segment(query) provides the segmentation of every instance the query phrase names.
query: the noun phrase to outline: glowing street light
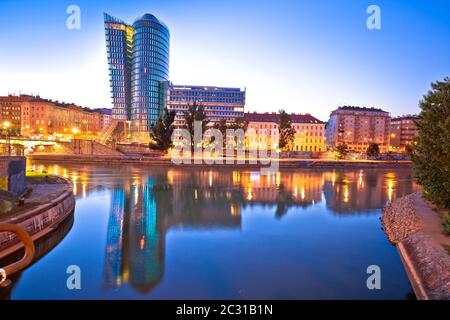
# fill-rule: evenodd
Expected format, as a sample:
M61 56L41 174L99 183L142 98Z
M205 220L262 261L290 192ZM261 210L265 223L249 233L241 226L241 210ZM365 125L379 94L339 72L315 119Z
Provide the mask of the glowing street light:
M9 126L10 128L11 124L9 121L4 121L3 123L3 127L5 128L7 132L8 148L8 157L12 156L11 155L11 148L10 133Z

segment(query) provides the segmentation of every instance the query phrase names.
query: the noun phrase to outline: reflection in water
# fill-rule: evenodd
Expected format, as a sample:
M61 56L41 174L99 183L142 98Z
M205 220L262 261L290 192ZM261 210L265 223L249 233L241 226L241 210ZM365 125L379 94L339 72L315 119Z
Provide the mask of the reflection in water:
M35 243L35 255L33 261L29 267L31 267L41 259L61 242L64 238L69 232L73 225L74 219L73 215L69 215L64 221L60 223L56 230L48 234L36 242ZM11 297L11 292L14 287L20 280L22 272L14 274L8 279L12 281L11 285L5 288L0 288L0 300L9 300ZM19 260L23 257L23 250L19 250L19 251L1 260L0 261L0 266L4 266L12 263Z
M134 287L144 292L148 291L161 279L163 271L163 237L161 237L157 220L157 208L154 189L154 180L149 178L144 185L120 185L112 191L112 199L110 215L108 225L106 254L103 278L103 285L107 290L128 282Z
M290 213L292 209L300 209L323 204L330 211L337 215L373 214L388 201L412 192L417 188L412 181L410 170L399 169L394 172L387 170L309 170L285 171L270 175L262 175L258 172L230 170L152 169L126 167L113 169L84 166L73 166L69 169L58 165L36 167L41 170L70 177L74 184L74 193L79 198L88 198L90 192L101 190L109 190L111 199L103 267L102 286L104 290L109 291L127 284L141 292L148 292L160 283L164 275L165 251L165 239L167 231L171 228L184 229L242 229L242 211L247 208L251 209L255 206L266 207L274 207L275 218L281 219ZM294 215L298 210L292 210Z

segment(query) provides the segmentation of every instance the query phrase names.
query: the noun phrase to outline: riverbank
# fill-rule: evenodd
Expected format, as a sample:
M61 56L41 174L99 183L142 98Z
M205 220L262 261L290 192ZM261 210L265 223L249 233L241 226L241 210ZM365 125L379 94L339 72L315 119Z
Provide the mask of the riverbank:
M383 210L382 220L385 232L390 242L396 245L417 298L421 300L445 300L450 299L450 237L443 234L442 215L434 209L430 203L423 199L421 192L417 192L401 198L387 205Z
M75 206L75 201L70 180L60 177L49 175L38 175L27 178L27 187L31 190L24 199L23 205L15 207L14 209L0 215L0 223L11 224L18 225L28 232L35 242L56 229L64 220L72 214ZM21 249L23 245L13 234L7 233L0 233L0 259L4 258Z
M27 156L28 160L45 161L52 161L72 163L99 164L105 165L122 164L127 164L155 166L169 166L178 167L179 165L173 163L170 157L150 157L128 156L110 156L88 155L72 155L50 154L40 154L38 155L31 155ZM362 169L371 168L407 168L411 167L411 161L392 161L370 160L344 160L314 159L284 159L279 159L279 168L322 168L326 169L343 168L358 168ZM233 163L227 164L225 160L222 164L208 164L203 161L199 164L182 164L183 167L230 167L242 169L258 169L268 167L268 165L252 164L251 165L248 160L242 164Z

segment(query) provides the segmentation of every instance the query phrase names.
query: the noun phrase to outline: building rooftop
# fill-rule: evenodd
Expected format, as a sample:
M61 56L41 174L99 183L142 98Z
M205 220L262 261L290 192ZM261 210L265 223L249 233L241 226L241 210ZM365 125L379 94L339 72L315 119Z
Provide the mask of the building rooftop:
M247 121L258 122L279 122L279 113L259 113L253 112L251 113L245 113L243 118ZM298 114L292 113L290 115L292 123L304 123L321 124L325 123L309 114Z
M1 96L0 98L0 102L38 102L49 103L59 107L66 108L79 109L88 112L101 112L96 109L93 109L79 106L73 103L59 102L58 100L54 101L54 100L42 98L38 95L30 95L26 94L14 95L11 94L7 96Z
M236 91L240 92L240 91L245 92L245 89L242 91L241 88L225 87L208 86L192 85L175 85L171 84L169 88L173 90L188 91L192 90L191 91L195 90L202 91Z
M167 29L169 29L168 28L164 22L157 18L152 14L148 13L145 13L144 15L138 18L134 21L133 26L138 22L141 21L151 21L159 24L163 26Z
M388 113L388 112L381 109L382 108L377 108L371 107L371 108L355 106L339 106L338 109L333 111L334 112L339 110L354 111L360 111L377 112L381 112Z
M416 114L412 115L408 114L409 115L403 115L391 118L391 121L402 120L415 120L419 119L419 115L414 115Z

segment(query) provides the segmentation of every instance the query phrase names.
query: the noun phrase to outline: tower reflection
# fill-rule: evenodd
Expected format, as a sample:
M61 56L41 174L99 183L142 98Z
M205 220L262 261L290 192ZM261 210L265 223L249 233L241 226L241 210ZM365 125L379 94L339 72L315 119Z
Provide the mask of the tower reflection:
M160 281L163 275L164 251L164 238L161 230L162 226L157 217L157 209L154 180L150 177L143 185L119 185L112 190L110 215L108 225L106 251L103 276L103 288L110 289L118 287L125 283L129 283L133 287L143 292L147 292ZM162 209L160 218L166 213ZM160 199L163 204L164 199Z

